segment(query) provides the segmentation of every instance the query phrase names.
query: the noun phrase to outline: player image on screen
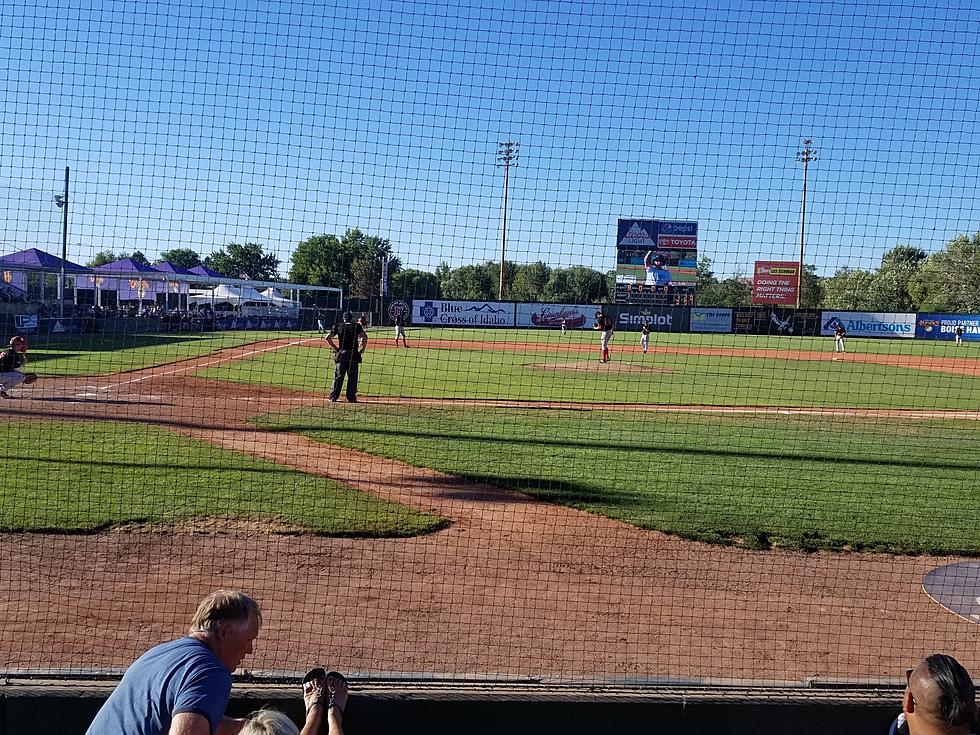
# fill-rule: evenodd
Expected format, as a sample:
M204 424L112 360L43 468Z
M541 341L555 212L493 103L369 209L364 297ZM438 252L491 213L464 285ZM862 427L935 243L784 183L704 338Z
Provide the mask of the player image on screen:
M644 266L646 270L646 285L655 286L665 286L673 281L670 271L666 268L663 257L661 254L648 251L644 258Z

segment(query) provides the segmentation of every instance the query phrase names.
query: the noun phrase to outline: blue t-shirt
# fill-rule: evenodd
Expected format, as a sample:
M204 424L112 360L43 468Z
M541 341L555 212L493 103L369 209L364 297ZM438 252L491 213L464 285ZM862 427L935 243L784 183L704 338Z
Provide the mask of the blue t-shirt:
M231 689L231 675L207 645L193 637L185 637L153 647L133 663L94 719L85 735L166 735L170 728L172 719L178 713L197 713L209 720L211 732L215 733L227 707Z

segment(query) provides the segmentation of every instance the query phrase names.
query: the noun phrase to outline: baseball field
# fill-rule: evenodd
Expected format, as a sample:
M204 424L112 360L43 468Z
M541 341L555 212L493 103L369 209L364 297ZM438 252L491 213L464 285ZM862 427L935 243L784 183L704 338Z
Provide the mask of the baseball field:
M410 329L408 349L396 348L385 330L371 330L357 405L325 401L333 365L322 338L296 333L54 338L32 342L30 365L42 378L4 404L0 466L6 476L31 479L6 485L0 505L0 568L18 582L0 610L11 623L0 632L0 662L8 668L111 669L182 622L187 604L218 582L251 590L269 601L268 649L258 655L258 670L302 670L326 648L341 668L368 676L382 673L621 679L669 677L761 681L886 678L921 651L954 649L969 666L978 628L931 601L921 590L921 576L943 562L980 554L980 496L976 491L980 391L978 347L897 340L850 340L846 355L834 355L829 339L655 333L643 355L636 335L617 333L611 363L601 365L591 332ZM71 622L44 612L65 586L87 586L94 594L71 601ZM114 627L148 597L164 602L153 620ZM328 601L344 625L313 622L314 641L301 623Z

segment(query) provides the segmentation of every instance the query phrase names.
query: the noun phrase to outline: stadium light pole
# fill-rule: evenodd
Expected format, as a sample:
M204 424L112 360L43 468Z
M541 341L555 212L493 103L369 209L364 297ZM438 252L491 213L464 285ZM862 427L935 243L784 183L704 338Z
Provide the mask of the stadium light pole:
M497 161L497 167L503 167L505 173L502 224L501 255L499 278L498 300L502 301L504 297L504 275L507 228L507 213L509 182L509 171L512 166L516 167L518 163L519 149L519 142L514 141L498 142Z
M803 140L804 150L797 152L796 162L803 164L802 204L801 219L798 276L798 284L796 308L800 309L802 300L802 284L804 255L805 233L806 204L808 163L816 158L816 149L811 148L812 140L808 138Z
M62 250L60 270L60 288L59 301L60 301L59 314L60 318L64 319L64 305L66 286L66 268L67 250L68 230L69 176L69 167L66 166L65 170L64 191L63 195L55 195L54 199L56 206L62 210Z

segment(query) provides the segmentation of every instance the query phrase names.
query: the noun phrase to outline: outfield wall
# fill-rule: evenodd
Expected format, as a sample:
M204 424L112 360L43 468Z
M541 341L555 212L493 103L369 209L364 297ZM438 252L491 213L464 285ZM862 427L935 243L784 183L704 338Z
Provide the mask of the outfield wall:
M865 312L771 307L706 308L702 307L648 307L624 305L571 305L548 303L464 301L430 299L411 301L411 323L416 326L527 328L561 328L563 319L567 329L591 329L598 310L612 314L617 330L638 332L645 321L654 332L695 333L724 333L758 335L819 337L833 335L838 324L843 324L849 337L954 340L956 326L963 326L965 340L980 341L980 315L962 314Z

